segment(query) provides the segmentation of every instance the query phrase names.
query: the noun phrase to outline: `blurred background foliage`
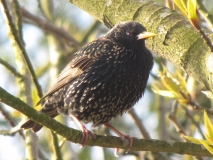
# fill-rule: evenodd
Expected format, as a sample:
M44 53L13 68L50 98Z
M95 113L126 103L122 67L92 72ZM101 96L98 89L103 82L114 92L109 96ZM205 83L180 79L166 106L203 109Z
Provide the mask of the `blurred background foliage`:
M134 112L143 124L145 129L148 133L148 137L142 135L135 122L135 118L133 113L124 115L112 121L112 125L123 133L139 138L151 138L155 139L184 141L179 134L181 133L194 137L203 138L204 127L203 126L203 113L194 109L194 105L212 108L212 101L205 96L201 91L205 90L204 86L188 76L169 62L153 54L155 58L155 62L144 97L135 105ZM19 0L23 16L23 37L26 50L36 73L39 82L42 87L43 93L47 92L49 87L53 84L58 74L72 58L74 53L83 45L105 34L108 30L105 26L96 20L88 14L65 0L33 0L29 1L25 0ZM27 119L22 114L1 103L0 104L0 138L0 160L13 159L26 159L26 150L25 141L23 138L23 132L10 134L14 130L18 132L18 128ZM152 159L152 155L148 152L130 152L124 155L124 151L120 150L118 158L114 156L113 149L86 146L79 150L79 144L74 144L66 141L58 135L60 148L63 159L78 160L85 160L89 159L98 160L110 160L117 159L123 160L130 159ZM19 65L11 45L8 34L8 30L3 11L1 8L0 17L0 59L14 67L20 73ZM25 101L25 98L20 94L22 90L19 85L22 79L11 73L4 65L0 65L0 86L15 96L19 97ZM45 127L37 133L38 139L39 159L56 159L54 153L52 138L50 130ZM163 83L169 85L174 82L178 86L184 83L185 87L183 93L178 92L179 96L185 94L186 101L182 102L177 97L164 94L156 94L156 86L163 87L161 84L163 72L175 75L178 71L180 75ZM32 83L30 86L32 95L31 99L34 107L39 110L41 106L36 104L39 100L35 86ZM68 117L59 116L55 119L73 128L80 129ZM192 159L192 156L163 153L169 159ZM115 134L104 127L91 128L94 133L103 134ZM203 0L202 2L210 14L213 13L213 0ZM68 39L64 38L61 33L54 33L51 28L54 27L68 35ZM212 30L211 26L202 19L202 27ZM8 4L12 15L14 14L12 2L8 0ZM168 1L162 0L155 1L163 5ZM168 85L168 91L173 90ZM90 129L89 123L86 128ZM151 89L155 87L155 92ZM49 26L45 25L47 22Z

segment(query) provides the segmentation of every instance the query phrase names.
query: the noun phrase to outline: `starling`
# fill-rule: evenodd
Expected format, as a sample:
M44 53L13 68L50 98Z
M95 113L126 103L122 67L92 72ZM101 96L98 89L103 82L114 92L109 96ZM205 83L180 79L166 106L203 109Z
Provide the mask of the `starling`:
M81 142L82 147L86 142L90 134L94 138L96 138L94 134L85 128L85 126L80 122L88 123L92 123L94 128L95 127L103 124L111 129L119 136L129 140L129 149L131 149L133 141L129 135L124 135L108 123L114 118L128 111L142 96L145 90L150 71L153 65L153 57L145 45L145 39L155 36L156 34L146 32L146 29L138 22L122 22L113 27L107 34L83 46L76 54L74 58L62 71L57 78L56 82L53 86L41 100L45 100L45 103L40 111L53 118L61 113L71 117L78 125L81 129L83 134ZM34 132L39 131L43 126L31 120L29 120L20 127L26 129L32 128Z

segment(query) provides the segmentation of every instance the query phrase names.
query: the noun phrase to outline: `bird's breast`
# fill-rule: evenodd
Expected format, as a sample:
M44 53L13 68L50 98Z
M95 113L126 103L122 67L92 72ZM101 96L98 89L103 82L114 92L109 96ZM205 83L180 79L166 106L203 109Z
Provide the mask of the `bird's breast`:
M72 113L81 120L85 122L93 122L94 126L108 122L112 118L126 111L136 103L143 94L147 83L148 77L150 71L150 67L147 67L147 60L138 54L133 52L132 50L125 50L121 48L122 52L117 51L116 53L112 51L109 53L97 58L93 64L74 82L70 86L67 93L68 93L65 103L69 106L71 115Z

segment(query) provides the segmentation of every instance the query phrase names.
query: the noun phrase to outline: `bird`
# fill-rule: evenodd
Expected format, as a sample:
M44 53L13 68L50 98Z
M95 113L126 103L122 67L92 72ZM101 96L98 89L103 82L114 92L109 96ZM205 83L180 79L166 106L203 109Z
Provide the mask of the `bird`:
M77 123L77 124L82 131L82 138L80 144L84 146L90 134L95 140L96 136L86 128L83 123L92 123L93 127L104 125L114 131L120 138L129 140L129 145L128 150L132 149L133 138L128 135L124 135L111 125L110 121L114 118L121 115L131 109L134 105L143 95L146 87L150 72L153 66L153 57L151 53L145 46L145 39L156 36L157 34L146 31L145 27L139 22L133 21L128 22L121 22L117 24L103 36L85 45L76 52L74 58L67 65L58 76L55 83L45 95L41 99L39 103L44 102L41 112L53 118L60 114L68 116ZM42 125L30 119L22 125L21 128L26 129L32 129L33 133L39 131L42 127Z

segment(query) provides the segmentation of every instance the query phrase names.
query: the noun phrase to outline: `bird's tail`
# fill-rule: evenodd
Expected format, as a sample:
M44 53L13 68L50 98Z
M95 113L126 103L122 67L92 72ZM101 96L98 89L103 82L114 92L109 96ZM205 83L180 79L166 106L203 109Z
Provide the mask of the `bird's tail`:
M39 111L51 117L52 118L56 117L58 114L57 110L54 106L53 104L44 104L42 109ZM33 132L36 132L40 130L43 126L40 124L30 119L27 121L23 124L22 124L21 128L25 129L29 129L31 128Z
M30 129L31 128L33 132L36 132L40 130L43 126L39 124L32 120L28 120L28 121L23 124L22 124L21 128L26 129Z

